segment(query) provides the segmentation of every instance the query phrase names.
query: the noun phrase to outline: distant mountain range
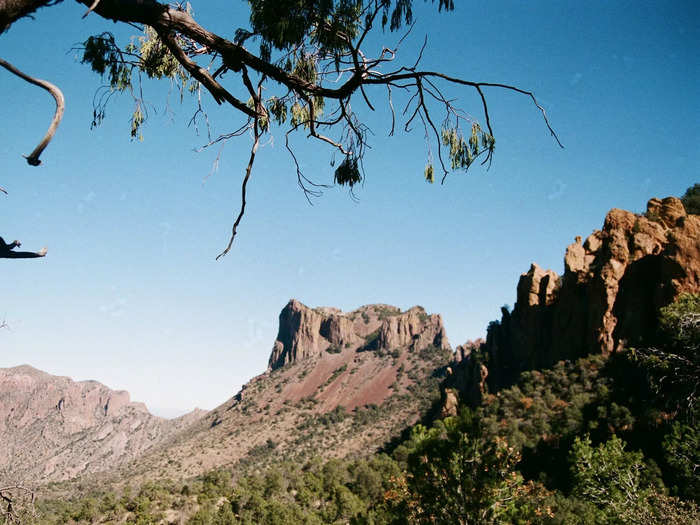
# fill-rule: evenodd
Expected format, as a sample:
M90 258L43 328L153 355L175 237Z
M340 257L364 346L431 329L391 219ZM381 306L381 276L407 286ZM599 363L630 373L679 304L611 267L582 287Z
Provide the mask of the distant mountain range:
M95 381L75 382L66 377L53 376L27 365L0 370L0 441L3 445L0 449L0 472L5 479L39 481L68 479L81 474L96 472L135 458L151 447L185 428L203 415L205 411L196 411L172 420L161 419L150 414L144 404L131 402L127 391L114 391Z

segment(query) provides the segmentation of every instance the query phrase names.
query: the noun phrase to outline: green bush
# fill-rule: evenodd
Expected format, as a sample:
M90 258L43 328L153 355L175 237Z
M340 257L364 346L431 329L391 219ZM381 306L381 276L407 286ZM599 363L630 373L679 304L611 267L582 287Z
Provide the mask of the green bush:
M679 296L676 301L660 310L659 320L660 326L666 341L688 357L695 357L700 347L700 294L692 294L686 293Z
M696 183L696 184L688 188L683 196L681 200L685 208L687 213L692 214L700 214L700 183Z

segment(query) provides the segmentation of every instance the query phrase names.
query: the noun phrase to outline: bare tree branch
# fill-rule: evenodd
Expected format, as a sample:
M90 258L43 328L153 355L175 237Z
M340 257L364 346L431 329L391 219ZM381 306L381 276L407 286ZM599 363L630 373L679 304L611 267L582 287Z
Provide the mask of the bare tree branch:
M261 83L258 87L258 92L255 97L255 106L256 104L255 117L253 123L253 129L254 141L251 149L249 161L246 170L245 176L241 186L241 205L239 213L233 225L231 235L228 243L226 247L216 258L216 260L229 253L237 233L237 229L245 212L246 204L246 200L247 184L251 174L253 165L260 140L261 132L259 122L261 109L259 108L262 88Z
M90 6L87 11L83 14L82 18L84 19L85 18L96 8L100 1L101 0L94 0L94 1Z
M50 82L32 77L22 72L5 60L0 59L0 65L17 76L30 83L38 86L48 91L54 97L56 104L56 109L50 125L44 137L41 141L29 155L25 156L27 163L33 166L37 166L41 164L40 155L52 139L62 119L65 107L65 102L63 94L59 88Z

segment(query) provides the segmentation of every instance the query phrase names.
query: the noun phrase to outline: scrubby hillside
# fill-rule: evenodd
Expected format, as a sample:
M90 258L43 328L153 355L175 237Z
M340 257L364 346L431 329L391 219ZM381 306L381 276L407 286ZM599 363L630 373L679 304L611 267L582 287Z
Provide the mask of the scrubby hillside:
M310 308L293 299L281 312L279 333L270 356L268 370L245 385L240 392L172 440L120 469L117 477L130 479L181 478L201 474L213 468L230 468L240 472L253 466L257 468L282 459L301 461L321 454L323 458L365 456L377 450L427 413L440 399L439 383L452 356L440 315L429 315L419 306L406 311L386 305L369 305L348 313L329 308Z
M678 199L651 200L645 215L611 209L602 228L582 243L579 239L566 250L564 278L534 266L519 281L517 306L488 328L488 339L463 344L451 355L440 317L416 307L404 312L385 305L368 306L346 314L331 308L311 309L293 299L280 314L280 328L265 373L249 382L241 392L192 426L112 475L116 490L96 491L89 497L42 501L40 523L125 523L257 524L316 523L431 524L503 523L688 525L700 523L699 443L700 325L700 218L687 214ZM123 485L141 483L136 491Z

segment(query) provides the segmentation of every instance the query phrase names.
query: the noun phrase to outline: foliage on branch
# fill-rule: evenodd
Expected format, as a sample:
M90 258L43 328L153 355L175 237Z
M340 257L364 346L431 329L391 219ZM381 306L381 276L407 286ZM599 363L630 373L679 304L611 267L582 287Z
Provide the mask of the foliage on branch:
M412 0L250 0L250 26L237 28L231 36L214 34L195 20L190 4L166 5L153 1L125 3L119 0L79 1L89 7L88 12L135 27L141 32L123 45L107 32L92 36L83 42L81 59L108 82L94 97L93 126L99 125L105 117L107 104L115 93L127 93L134 99L130 130L131 138L142 139L142 129L149 117L140 79L165 79L177 86L182 100L187 92L195 95L194 125L206 112L202 94L207 91L217 104L230 104L242 118L232 131L209 139L204 148L243 135L252 135L254 151L265 134L282 133L296 170L297 180L307 199L319 195L328 184L313 180L303 173L289 137L297 131L330 147L331 157L342 159L334 171L333 182L351 189L365 178L363 161L371 134L361 110L374 111L378 102L391 114L390 136L401 127L407 133L419 126L425 137L428 161L423 174L427 182L434 182L437 168L443 183L451 170L466 170L481 156L483 165L491 162L496 147L485 91L495 88L527 96L541 113L548 131L556 138L543 109L531 92L508 84L476 82L419 68L427 40L416 56L401 64L399 58L401 45L415 25ZM483 125L444 93L445 86L474 90L480 99ZM386 44L373 54L365 51L367 35L388 29ZM241 212L245 207L246 185L252 170L252 160L246 169L242 187ZM453 0L432 1L440 11L454 11ZM239 214L229 242L230 247L243 214ZM390 32L404 31L394 38ZM237 93L248 93L242 100Z

